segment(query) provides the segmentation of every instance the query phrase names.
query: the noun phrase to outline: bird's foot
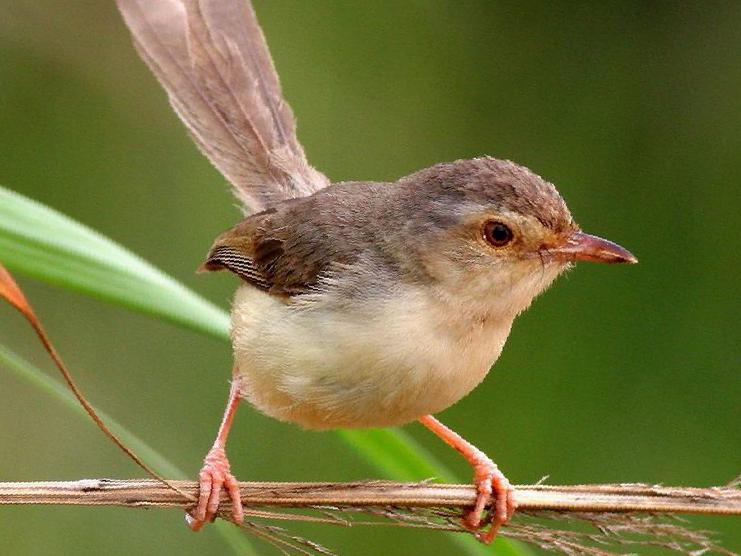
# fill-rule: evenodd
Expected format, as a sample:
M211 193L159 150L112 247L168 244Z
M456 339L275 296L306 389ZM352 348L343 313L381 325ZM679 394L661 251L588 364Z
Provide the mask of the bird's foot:
M517 508L514 499L514 489L504 475L493 461L482 452L477 450L474 456L474 482L477 489L477 496L474 508L467 511L463 518L463 525L468 529L475 532L476 537L481 543L489 544L494 540L501 526L509 521ZM484 510L493 493L494 497L490 513L490 525L487 531L482 531Z
M230 470L230 466L224 448L215 446L209 452L205 458L203 466L199 474L199 495L196 507L186 516L186 522L193 531L199 531L205 523L214 521L218 511L222 487L225 488L232 503L232 519L237 523L241 523L244 518L244 513L238 483Z

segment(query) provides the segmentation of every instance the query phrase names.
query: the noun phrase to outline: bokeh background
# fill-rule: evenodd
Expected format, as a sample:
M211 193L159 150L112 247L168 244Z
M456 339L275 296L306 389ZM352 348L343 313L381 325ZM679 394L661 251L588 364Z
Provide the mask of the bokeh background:
M301 2L260 0L255 3L311 162L333 179L391 180L436 162L487 154L519 161L556 183L583 229L616 240L636 253L642 264L632 267L578 266L517 321L505 352L484 384L440 417L491 455L515 483L531 483L548 474L550 483L643 481L704 486L727 483L741 471L739 348L739 185L741 171L741 2L564 4L541 2ZM225 181L194 148L154 79L138 59L112 1L15 0L4 6L0 25L0 183L51 206L117 240L219 305L227 307L236 281L231 275L194 275L214 236L240 218ZM55 340L92 400L194 475L212 439L224 405L231 359L228 345L73 293L19 277ZM212 529L192 536L176 512L0 507L0 542L2 554L223 554L227 548ZM0 479L31 480L140 475L93 427L0 368ZM272 421L247 408L239 413L229 446L235 475L256 480L347 480L375 477L379 474L331 433L309 433ZM443 535L395 529L294 528L342 554L449 554L457 549ZM53 372L26 325L7 308L0 308L0 341ZM412 424L407 430L467 480L468 467L427 432ZM727 547L741 551L741 521L732 519L693 519L698 525L719 530Z

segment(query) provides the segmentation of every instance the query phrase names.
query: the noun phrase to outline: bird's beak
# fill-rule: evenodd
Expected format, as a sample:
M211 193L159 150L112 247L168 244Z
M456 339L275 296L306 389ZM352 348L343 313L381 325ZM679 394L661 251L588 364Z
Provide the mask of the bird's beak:
M613 242L591 235L580 232L574 232L561 243L547 249L547 253L556 259L565 262L583 260L604 263L627 263L634 264L638 262L637 258L627 250Z

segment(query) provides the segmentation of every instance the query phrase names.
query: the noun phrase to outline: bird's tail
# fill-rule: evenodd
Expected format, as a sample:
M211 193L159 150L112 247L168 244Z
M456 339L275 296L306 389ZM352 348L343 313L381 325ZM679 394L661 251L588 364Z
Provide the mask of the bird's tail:
M267 45L251 4L245 0L117 0L118 6L132 34L138 52L168 93L171 104L200 149L231 183L235 194L248 210L259 211L281 200L308 195L328 185L327 177L309 165L295 132L296 125L291 109L283 99L280 85Z

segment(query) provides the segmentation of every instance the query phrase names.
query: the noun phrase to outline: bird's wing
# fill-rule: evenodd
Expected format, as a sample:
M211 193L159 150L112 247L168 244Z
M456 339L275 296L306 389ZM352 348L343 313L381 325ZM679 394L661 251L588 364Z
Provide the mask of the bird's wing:
M247 236L242 232L228 232L217 239L200 270L209 271L228 270L253 286L270 294L289 297L313 291L324 266L321 261L314 261L311 257L305 258L298 254L290 255L286 252L291 240L284 238L263 236L259 229Z
M216 245L211 249L205 262L202 266L200 270L211 271L228 270L241 278L241 279L259 289L270 292L274 284L255 260L251 254L238 247L226 245Z
M283 99L280 85L268 48L249 0L117 0L118 6L133 36L136 49L168 93L172 106L201 150L232 184L235 194L248 210L258 211L282 200L309 195L329 185L327 177L309 165L295 132L296 125L291 109Z
M327 230L326 222L318 215L311 198L285 202L278 207L248 217L216 239L201 269L205 271L229 270L248 283L271 294L287 297L317 291L321 278L337 265L350 265L354 260L353 251L347 249L342 241L325 241Z

